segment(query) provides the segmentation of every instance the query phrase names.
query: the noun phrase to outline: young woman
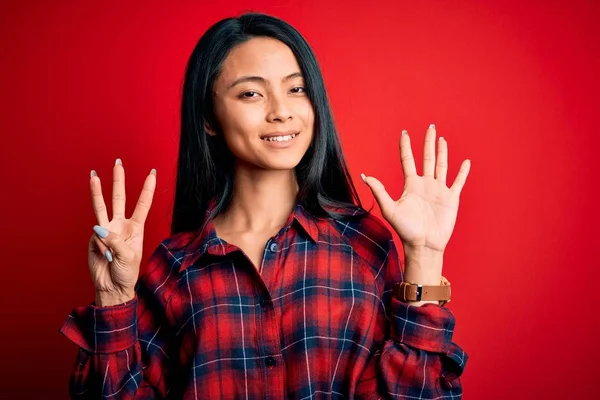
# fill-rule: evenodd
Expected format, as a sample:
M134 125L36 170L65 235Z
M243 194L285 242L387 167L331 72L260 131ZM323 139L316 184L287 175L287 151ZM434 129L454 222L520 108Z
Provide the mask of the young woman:
M453 186L446 187L447 143L439 138L436 164L434 125L425 132L424 176L417 176L407 131L400 136L400 151L405 179L404 194L395 202L376 178L362 176L374 194L384 216L401 238L406 256L403 272L390 230L361 206L346 166L334 124L319 66L309 45L291 25L273 17L256 13L219 21L203 35L189 59L183 91L180 149L171 235L153 251L146 271L137 279L141 263L144 225L156 185L156 170L149 173L131 219L125 217L124 167L118 159L113 170L113 218L109 221L98 176L92 170L90 183L97 224L89 243L89 267L96 290L95 304L75 309L60 330L81 348L69 385L73 398L199 399L417 398L422 399L461 398L460 377L468 357L452 340L455 318L443 304L449 299L449 282L442 277L442 257L456 220L460 193L469 172L469 160L464 162Z

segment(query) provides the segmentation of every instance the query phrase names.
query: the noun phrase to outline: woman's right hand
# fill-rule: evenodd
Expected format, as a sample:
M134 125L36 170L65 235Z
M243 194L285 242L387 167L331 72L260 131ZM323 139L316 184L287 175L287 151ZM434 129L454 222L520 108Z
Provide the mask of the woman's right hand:
M109 221L102 193L100 180L95 171L91 172L90 184L93 207L98 223L94 228L95 232L89 240L88 262L90 271L96 291L96 306L109 306L124 303L135 297L134 288L138 278L143 249L143 241L144 225L151 206L156 185L156 172L154 168L146 178L134 212L130 219L125 219L125 174L120 159L117 159L113 171L113 189L112 200L113 218Z

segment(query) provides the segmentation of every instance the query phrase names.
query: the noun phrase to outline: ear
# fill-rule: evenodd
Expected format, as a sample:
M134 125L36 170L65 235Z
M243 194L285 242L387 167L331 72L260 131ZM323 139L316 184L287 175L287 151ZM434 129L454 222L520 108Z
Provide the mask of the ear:
M207 122L204 122L204 128L207 134L214 137L215 136L217 136L217 133L211 128Z

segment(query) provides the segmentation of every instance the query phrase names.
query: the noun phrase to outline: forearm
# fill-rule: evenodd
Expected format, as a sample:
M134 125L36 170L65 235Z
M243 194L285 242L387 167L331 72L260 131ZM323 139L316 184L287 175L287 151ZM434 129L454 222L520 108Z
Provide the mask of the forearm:
M405 264L403 281L417 284L426 285L431 285L435 286L440 285L443 263L443 251L437 251L420 247L416 247L404 246ZM428 303L439 304L438 301L421 301L419 302L411 302L410 306L421 306Z

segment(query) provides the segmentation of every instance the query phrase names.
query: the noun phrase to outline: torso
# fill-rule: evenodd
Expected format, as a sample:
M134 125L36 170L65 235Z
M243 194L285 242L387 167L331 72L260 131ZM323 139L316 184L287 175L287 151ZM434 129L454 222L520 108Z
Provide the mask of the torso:
M208 398L232 399L241 397L271 399L315 397L315 393L334 394L339 398L351 398L357 393L359 377L364 373L380 346L388 329L384 306L388 301L389 291L384 293L386 276L398 281L400 272L395 251L388 257L387 251L391 236L384 226L370 221L348 223L311 219L298 208L297 221L291 223L289 229L272 232L231 233L223 229L208 231L204 240L192 248L181 248L177 239L165 244L166 268L154 273L148 292L160 297L168 314L169 332L174 332L178 343L185 344L185 350L180 355L176 398L194 399L199 393ZM142 338L150 350L161 352L154 327L144 327L146 320L140 319ZM247 262L236 255L237 247L247 256ZM313 222L319 230L310 235ZM251 261L256 269L252 269L247 263Z

